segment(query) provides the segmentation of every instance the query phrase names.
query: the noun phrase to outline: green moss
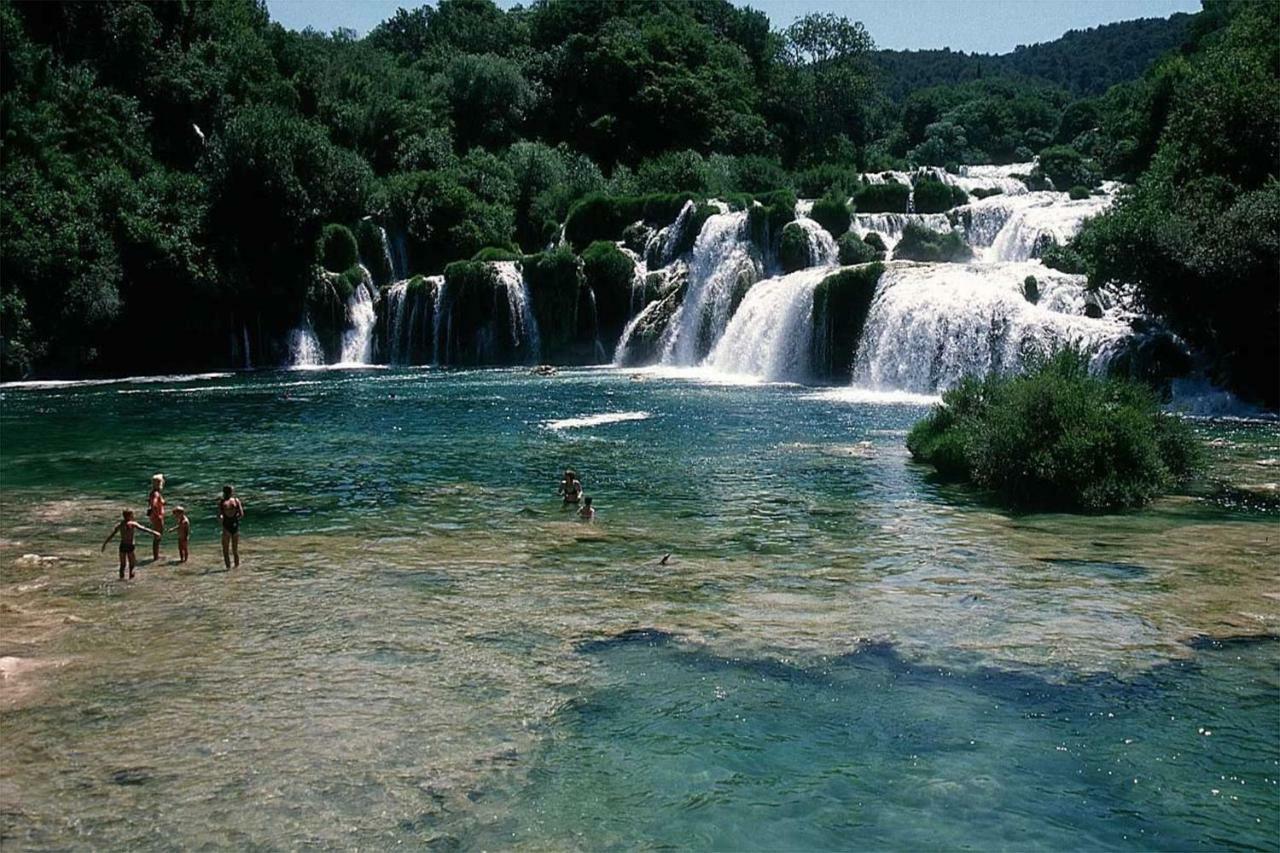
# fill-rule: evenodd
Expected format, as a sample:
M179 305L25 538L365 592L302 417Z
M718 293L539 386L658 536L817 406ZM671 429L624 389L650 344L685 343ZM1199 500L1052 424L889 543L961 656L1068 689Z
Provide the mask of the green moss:
M1025 299L1032 304L1038 303L1040 295L1038 285L1038 281L1035 276L1028 276L1024 279L1023 288L1023 294Z
M1055 243L1046 248L1041 254L1040 259L1044 265L1052 269L1071 274L1085 274L1087 270L1084 256L1071 246L1062 246Z
M519 253L508 248L500 247L487 247L480 250L473 255L471 260L485 262L499 262L520 261L523 256Z
M982 199L998 195L1003 194L1002 188L996 187L991 188L975 188L971 193L975 198Z
M810 264L808 238L806 232L800 225L793 222L787 224L782 230L778 251L778 260L784 272L791 272L805 268Z
M532 307L541 334L544 360L552 361L567 351L578 336L581 323L580 306L583 279L582 264L568 247L560 246L545 252L526 256L523 261L524 278L529 290Z
M358 247L355 237L347 227L339 224L324 225L317 247L317 254L323 267L330 272L344 272L358 263Z
M673 257L683 254L692 248L703 226L709 218L719 212L718 208L710 204L702 203L696 206L694 211L672 248Z
M836 242L839 255L839 262L843 265L849 265L865 263L883 259L883 251L879 251L872 245L850 232L846 232L839 237Z
M972 258L972 251L957 231L935 232L916 223L912 222L907 225L894 251L894 258L930 262L963 262Z
M761 251L767 251L772 241L779 238L785 225L795 219L796 196L791 190L781 190L770 193L755 195L755 204L748 209L748 225L751 238Z
M1203 458L1200 445L1184 422L1161 412L1149 390L1135 381L1090 377L1086 360L1077 353L1065 350L1032 367L1025 375L1012 377L968 378L944 394L942 404L911 430L906 443L914 458L932 464L941 473L970 481L1012 508L1100 512L1140 506L1191 477Z
M864 242L878 251L883 253L887 251L887 247L882 237L879 233L873 231L868 233L862 238Z
M825 279L815 289L812 315L814 338L811 369L815 377L847 383L851 378L853 362L875 291L884 268L879 262L839 271Z
M911 188L902 184L890 182L881 184L869 184L861 186L854 194L853 201L855 208L858 212L869 213L881 212L902 213L907 212L911 194Z
M810 214L810 218L817 222L833 236L837 238L849 231L851 216L846 198L832 195L814 201Z
M658 226L668 225L674 220L686 202L694 198L690 193L667 194L654 194L643 196L612 196L596 192L581 199L570 208L565 224L565 237L574 248L583 248L598 240L619 240L627 226L639 220Z
M614 244L606 241L597 241L589 246L581 255L585 282L595 296L602 341L608 346L615 342L628 318L630 306L632 285L635 278L635 262Z
M1082 185L1075 185L1070 188L1068 192L1069 198L1072 200L1083 200L1089 198L1091 194L1091 192L1089 188Z
M914 188L914 210L918 213L941 213L968 202L968 195L962 188L949 185L932 178L926 178L916 182Z
M368 267L376 283L387 283L393 279L394 273L388 260L379 228L371 219L363 219L357 223L355 233L360 257Z

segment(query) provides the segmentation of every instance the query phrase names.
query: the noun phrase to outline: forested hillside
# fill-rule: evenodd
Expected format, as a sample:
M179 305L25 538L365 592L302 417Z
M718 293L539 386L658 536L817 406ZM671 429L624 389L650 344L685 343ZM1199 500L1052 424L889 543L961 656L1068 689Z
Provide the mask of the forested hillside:
M1184 40L1186 18L1103 27L995 58L1008 67L972 80L901 59L886 83L872 36L861 25L831 15L809 15L783 31L772 31L764 14L719 0L588 3L541 0L505 13L487 0L449 0L396 14L365 36L285 31L256 0L197 2L28 3L3 0L0 111L3 127L0 215L0 370L7 379L32 373L145 372L227 364L232 336L269 358L312 297L317 269L344 270L354 259L329 237L350 230L366 257L375 222L401 232L413 272L434 273L487 247L530 252L547 247L578 200L683 192L702 197L789 191L804 197L857 196L859 171L1042 159L1031 181L1089 188L1108 176L1139 183L1112 222L1128 222L1142 211L1179 210L1176 229L1148 218L1148 231L1098 229L1065 255L1098 277L1147 281L1152 301L1205 329L1194 338L1220 350L1243 328L1258 336L1276 301L1257 273L1276 256L1269 220L1207 240L1250 211L1275 210L1276 14L1274 5L1209 1L1180 48L1143 75L1094 97L1078 97L1140 71L1150 57ZM1243 327L1230 304L1207 316L1199 302L1164 298L1160 287L1202 288L1239 253L1252 259L1239 287L1252 298ZM1266 375L1237 386L1266 397Z
M949 50L880 50L873 53L873 61L882 72L882 86L887 95L898 102L917 89L1005 75L1032 77L1041 83L1055 85L1078 97L1101 94L1112 85L1139 77L1156 58L1186 43L1193 15L1175 14L1167 18L1150 18L1119 22L1081 30L1071 30L1052 42L1021 45L1008 54L980 54Z

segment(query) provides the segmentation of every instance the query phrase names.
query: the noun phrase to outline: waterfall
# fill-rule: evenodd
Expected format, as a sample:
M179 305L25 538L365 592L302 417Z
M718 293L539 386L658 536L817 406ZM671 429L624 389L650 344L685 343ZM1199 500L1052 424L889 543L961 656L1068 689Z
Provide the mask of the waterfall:
M655 267L666 265L674 259L674 249L681 242L681 238L696 210L696 204L690 200L685 202L675 220L668 226L664 227L652 235L647 242L645 249L645 258Z
M519 266L513 261L501 261L493 264L498 280L505 287L510 317L510 329L513 346L519 347L523 344L531 361L537 364L541 355L540 337L536 319L533 314L528 289Z
M1129 325L1114 312L1097 319L1084 316L1086 297L1084 277L1054 272L1037 263L959 264L904 264L893 264L881 278L865 326L854 365L854 385L934 394L953 385L965 374L1013 373L1022 370L1030 356L1047 354L1060 345L1075 345L1090 356L1094 370L1104 370L1111 354L1130 334ZM1034 305L1022 294L1026 276L1036 276L1040 300Z
M294 367L304 367L321 366L325 363L322 348L308 317L303 323L291 332L289 341L290 365Z
M832 273L831 268L809 268L783 276L759 282L750 289L717 344L705 361L705 365L726 373L749 374L769 380L803 380L809 374L813 332L813 316L814 292L820 282Z
M1065 193L1036 193L1031 196L1051 196L1048 203L1025 205L1015 204L1012 213L991 244L988 254L990 260L1003 261L1020 261L1038 257L1043 248L1049 241L1064 244L1079 232L1085 220L1099 214L1113 202L1111 192L1076 201L1066 200ZM1015 197L1020 202L1024 197Z
M890 253L899 241L907 225L912 222L934 231L943 232L952 230L951 223L945 214L887 213L858 213L853 216L850 230L859 237L864 237L869 233L874 232L880 235Z
M827 230L814 220L808 218L807 214L800 214L797 207L797 217L795 223L804 230L808 252L809 267L833 266L838 262L838 251L835 241Z
M376 317L371 275L365 267L361 265L362 280L353 290L346 307L348 328L343 334L340 364L371 364L373 356L373 332L376 321Z
M432 362L437 365L443 364L448 358L448 336L452 328L451 320L448 316L447 280L442 277L435 277L436 281L432 296L433 300L433 331Z
M747 239L747 212L739 211L713 215L707 219L695 241L690 264L688 290L666 329L661 344L661 361L666 364L693 365L711 348L728 323L736 295L760 278L761 264Z
M391 238L385 228L378 226L383 253L387 264L392 273L392 281L398 281L408 277L408 257L403 235L398 232Z
M599 336L599 319L596 296L592 288L588 285L585 289L590 310L590 318L593 340L593 354L599 364L609 361Z
M252 369L253 365L251 356L249 332L246 325L242 323L242 347L243 365L245 369Z

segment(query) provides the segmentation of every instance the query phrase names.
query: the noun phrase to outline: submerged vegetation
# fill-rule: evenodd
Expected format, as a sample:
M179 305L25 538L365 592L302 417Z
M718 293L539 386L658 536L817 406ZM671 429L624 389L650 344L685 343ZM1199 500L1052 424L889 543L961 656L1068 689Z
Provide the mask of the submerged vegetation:
M1143 385L1124 379L1090 376L1086 361L1074 351L1061 351L1037 364L1023 376L967 378L943 395L943 402L911 430L906 443L914 458L932 465L941 475L967 481L991 493L1003 504L1020 509L1104 511L1138 507L1189 478L1199 465L1201 450L1185 421L1161 412L1153 395Z
M1190 340L1218 357L1219 376L1253 397L1276 403L1276 214L1277 6L1210 0L1200 15L1111 25L993 58L938 51L880 52L863 26L834 15L810 14L784 30L771 30L764 13L718 0L601 4L543 0L505 11L488 0L449 0L393 15L366 35L286 31L254 0L207 3L33 3L1 0L3 159L0 169L0 374L113 371L143 362L159 370L224 364L232 338L272 362L309 301L317 267L353 278L349 235L379 286L400 275L442 273L451 262L541 253L562 236L577 254L599 241L625 240L633 251L695 201L675 250L690 247L716 196L748 211L752 239L777 248L799 197L816 199L811 216L840 240L853 213L907 213L913 190L886 171L1041 160L1026 182L1081 196L1105 178L1136 182L1133 191L1057 255L1098 283L1131 283ZM943 211L966 200L961 190L916 176L915 211ZM905 256L959 259L960 249L916 233L901 249ZM840 254L850 262L868 260L865 251L844 239Z

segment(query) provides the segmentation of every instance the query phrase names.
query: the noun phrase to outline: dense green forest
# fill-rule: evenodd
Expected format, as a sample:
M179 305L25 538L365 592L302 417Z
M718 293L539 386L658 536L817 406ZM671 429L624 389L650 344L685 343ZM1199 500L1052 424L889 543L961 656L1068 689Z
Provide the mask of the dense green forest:
M1049 178L1087 186L1109 177L1137 183L1116 208L1054 257L1095 279L1133 282L1195 342L1222 356L1223 375L1238 389L1275 404L1277 354L1277 5L1209 0L1202 14L1096 28L999 57L967 57L981 72L951 71L931 53L880 53L862 25L831 15L812 14L777 32L762 13L721 0L539 1L504 12L487 0L450 0L397 13L365 36L286 31L256 1L67 3L2 1L0 73L0 333L0 370L7 379L32 373L145 372L227 364L231 336L251 336L257 353L271 353L299 316L330 242L320 239L327 224L347 225L365 247L373 220L403 232L413 272L430 273L489 246L528 252L545 248L580 199L685 192L700 196L789 191L804 196L857 195L859 171L1040 159Z

